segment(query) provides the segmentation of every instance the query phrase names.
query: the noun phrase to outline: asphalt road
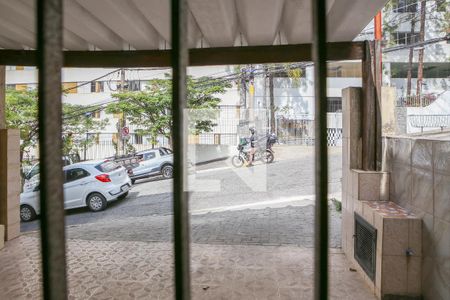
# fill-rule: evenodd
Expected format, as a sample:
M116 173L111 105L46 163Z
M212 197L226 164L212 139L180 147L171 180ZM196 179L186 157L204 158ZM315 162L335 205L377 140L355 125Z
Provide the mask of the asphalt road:
M194 240L214 243L224 241L240 243L244 241L272 244L287 243L292 239L294 244L311 244L313 231L314 167L313 147L290 148L288 153L281 151L273 164L258 163L253 167L234 168L228 160L197 166L195 174L189 175L190 206L194 235ZM171 238L172 192L172 180L152 179L137 181L127 198L109 203L105 211L94 213L85 208L66 211L66 225L75 228L68 231L70 237L99 239L103 237L108 239L166 240ZM339 195L341 187L341 148L330 148L329 161L329 193ZM39 220L21 224L22 232L39 229ZM127 227L132 223L141 223L140 228L150 227L140 233ZM304 232L293 239L289 236L282 237L282 232ZM247 233L243 239L235 239L236 231ZM128 228L127 232L113 233L124 228ZM336 229L336 244L339 239L339 233ZM268 232L264 237L260 232ZM271 239L269 232L275 233ZM302 227L308 222L307 229ZM333 214L337 219L341 217ZM154 233L148 235L149 230ZM336 224L340 221L334 220Z

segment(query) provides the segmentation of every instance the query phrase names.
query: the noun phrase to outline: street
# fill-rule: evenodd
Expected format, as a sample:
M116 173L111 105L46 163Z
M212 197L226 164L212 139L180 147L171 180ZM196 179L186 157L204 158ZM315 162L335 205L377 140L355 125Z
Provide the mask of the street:
M314 219L314 158L313 147L293 147L288 149L277 149L274 163L266 165L259 162L252 168L234 168L229 160L210 163L196 167L196 173L188 176L189 182L191 222L191 241L195 243L222 244L254 244L271 245L290 244L308 247L313 247ZM87 208L77 209L67 211L66 220L68 238L89 240L170 241L172 236L171 232L172 220L172 180L162 180L158 178L137 181L127 198L109 203L106 210L96 213L90 212ZM329 189L330 197L340 198L341 180L341 148L329 148ZM330 247L340 247L340 213L330 207ZM21 224L22 233L39 229L39 220Z

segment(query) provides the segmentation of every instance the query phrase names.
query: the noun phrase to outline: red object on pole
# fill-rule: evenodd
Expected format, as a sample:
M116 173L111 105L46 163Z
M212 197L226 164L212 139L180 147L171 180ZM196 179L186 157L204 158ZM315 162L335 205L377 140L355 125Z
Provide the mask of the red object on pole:
M374 35L374 39L377 40L381 40L382 38L382 25L381 12L380 10L374 18L374 29L375 27Z
M374 38L376 42L378 45L379 53L375 56L377 56L379 61L378 63L378 67L374 70L378 71L375 77L377 82L377 87L380 88L382 84L382 17L381 10L375 15L374 20Z

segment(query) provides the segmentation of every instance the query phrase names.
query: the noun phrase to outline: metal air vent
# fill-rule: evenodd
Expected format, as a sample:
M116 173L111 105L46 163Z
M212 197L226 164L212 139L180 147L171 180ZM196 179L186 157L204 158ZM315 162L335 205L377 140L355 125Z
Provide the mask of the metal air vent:
M373 281L375 277L376 267L376 252L377 230L359 215L355 212L355 225L354 248L354 256L355 258L366 273Z

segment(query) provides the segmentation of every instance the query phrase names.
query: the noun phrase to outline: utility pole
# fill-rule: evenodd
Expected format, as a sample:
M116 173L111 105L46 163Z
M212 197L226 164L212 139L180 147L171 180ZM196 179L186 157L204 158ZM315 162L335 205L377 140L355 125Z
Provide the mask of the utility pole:
M375 33L374 38L376 42L375 45L375 49L373 50L377 51L375 57L378 58L378 61L374 61L378 64L375 66L376 74L376 81L378 91L382 90L381 89L382 83L382 73L383 75L382 66L382 16L381 9L377 14L374 19L374 23Z
M270 105L269 103L270 111L270 133L275 133L276 122L275 115L275 108L274 89L274 76L273 72L269 72L268 76L269 82L269 91Z
M424 46L423 46L419 49L418 60L418 66L417 81L416 94L418 98L419 96L420 105L422 106L421 94L423 77L423 70L424 50ZM426 0L422 0L421 2L420 21L419 42L419 43L424 41L425 35L425 30L426 8Z
M118 125L118 150L118 154L119 154L121 150L123 156L124 153L125 155L125 146L126 142L124 138L122 136L122 130L125 126L126 124L125 115L123 111L119 118ZM121 76L120 85L120 92L122 93L126 90L124 89L125 83L125 70L122 68L120 71L120 78Z
M406 99L407 103L409 103L411 94L411 85L412 71L413 55L414 47L410 47L409 52L408 66L407 77L407 84ZM415 31L415 16L413 15L411 19L410 26L411 24L410 37L410 42L413 39ZM406 43L408 43L408 38L406 38Z

